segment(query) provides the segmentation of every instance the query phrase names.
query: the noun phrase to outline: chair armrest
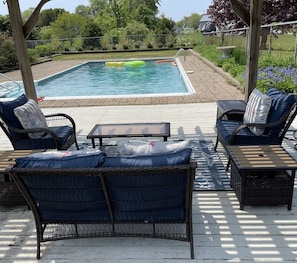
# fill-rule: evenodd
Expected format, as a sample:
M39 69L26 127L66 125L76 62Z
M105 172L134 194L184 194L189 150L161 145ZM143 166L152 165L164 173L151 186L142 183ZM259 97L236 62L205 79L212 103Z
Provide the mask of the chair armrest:
M217 119L223 119L226 115L231 114L236 114L241 115L243 116L245 112L244 110L239 110L232 109L227 111L226 111Z
M45 115L46 121L49 127L56 126L58 126L69 125L73 127L74 131L76 130L76 125L74 119L70 116L66 114L62 113L58 113L54 114L51 114Z
M8 129L16 133L25 134L27 134L37 132L42 132L51 136L52 136L55 141L59 142L59 138L58 137L53 131L48 128L41 128L25 129L19 129L9 125L7 125Z
M230 144L234 144L233 143L238 132L239 132L243 129L253 127L259 127L264 129L268 128L272 128L277 126L283 123L287 119L287 115L283 115L278 121L264 124L256 123L249 123L243 124L234 129L231 135L230 140ZM260 136L264 136L266 135L262 135Z

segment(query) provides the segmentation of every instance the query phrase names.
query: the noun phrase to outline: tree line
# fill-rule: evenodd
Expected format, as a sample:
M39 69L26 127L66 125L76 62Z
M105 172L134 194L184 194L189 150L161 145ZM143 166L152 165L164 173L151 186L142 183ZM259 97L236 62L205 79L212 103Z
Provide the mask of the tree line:
M144 46L147 48L169 47L174 45L176 40L176 35L175 26L178 24L182 26L185 24L181 21L177 23L163 15L158 17L160 0L90 0L87 6L81 5L77 6L73 14L61 8L45 9L41 11L37 25L30 35L27 41L33 43L29 52L32 58L37 55L45 55L54 51L82 50L109 49L119 49L140 48ZM16 55L6 52L8 49L10 53L13 48L7 48L7 45L13 45L10 27L9 16L0 16L0 66L9 67L17 63ZM22 13L22 17L25 23L35 8L30 8ZM198 27L200 15L196 14L192 14L193 18L188 20L189 23L196 23L195 27Z

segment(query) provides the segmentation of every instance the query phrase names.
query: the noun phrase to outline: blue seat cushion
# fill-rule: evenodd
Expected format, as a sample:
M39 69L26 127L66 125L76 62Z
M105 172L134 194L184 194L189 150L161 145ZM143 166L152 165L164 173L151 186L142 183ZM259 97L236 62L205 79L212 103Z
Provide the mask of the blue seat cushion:
M80 150L78 151L56 151L35 153L21 158L16 158L16 163L17 167L24 168L94 168L102 165L103 159L106 154L99 150L88 150L86 151Z
M28 102L27 96L23 94L14 100L0 102L0 109L1 115L6 123L14 127L19 129L23 129L23 127L18 119L14 113L14 109L17 107L21 106ZM18 139L24 138L28 138L28 135L24 134L18 134L11 131L10 131L13 138Z
M233 144L238 145L258 145L279 144L280 142L278 136L274 135L266 136L268 135L256 135L249 130L251 129L245 128L238 132L233 143ZM224 120L219 119L216 125L220 135L223 139L225 143L230 145L230 141L233 131L241 125L244 123L240 121Z
M49 127L49 129L53 131L59 138L61 145L65 144L70 136L73 135L74 131L72 127L68 126L58 126L54 127ZM41 139L47 139L52 140L52 137L48 134Z
M267 123L269 123L277 121L283 116L288 113L292 106L296 100L294 94L288 94L275 88L276 87L271 87L267 92L267 94L272 100L270 111L268 116ZM268 130L267 131L268 134L274 134L278 135L285 124L285 122L281 124Z
M155 166L178 165L189 163L192 150L191 148L187 148L173 152L157 154L148 155L144 155L124 157L112 157L106 156L102 167L132 167Z
M15 141L15 149L55 149L56 147L55 143L51 135L46 134L46 135L40 138L30 139L32 138L19 139ZM74 134L73 128L69 126L58 126L56 127L49 127L49 129L53 131L58 137L59 139L60 145L64 145L67 142L68 138Z

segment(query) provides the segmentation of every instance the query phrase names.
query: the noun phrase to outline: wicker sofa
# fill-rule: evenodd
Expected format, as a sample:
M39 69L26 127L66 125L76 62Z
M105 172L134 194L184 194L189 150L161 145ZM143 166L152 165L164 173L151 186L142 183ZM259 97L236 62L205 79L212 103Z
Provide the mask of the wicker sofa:
M40 243L48 241L73 238L92 237L134 236L170 239L190 242L190 257L194 258L192 222L192 194L193 184L196 168L196 163L190 159L191 149L187 148L175 152L146 156L118 157L109 157L100 151L92 160L81 157L82 160L68 158L61 163L47 158L39 159L31 156L15 160L17 165L11 169L11 175L24 196L33 213L36 224L37 240L37 259L41 257Z

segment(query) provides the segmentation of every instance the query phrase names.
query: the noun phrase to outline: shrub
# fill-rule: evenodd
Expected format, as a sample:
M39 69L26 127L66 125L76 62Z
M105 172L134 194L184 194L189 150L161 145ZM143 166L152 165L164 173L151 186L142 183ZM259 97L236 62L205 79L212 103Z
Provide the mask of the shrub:
M18 65L18 60L17 55L15 49L13 38L4 33L0 33L0 68L12 68Z
M36 53L40 55L39 56L43 57L44 56L48 56L52 54L54 52L54 48L53 47L50 43L46 43L46 44L36 46L35 49Z

